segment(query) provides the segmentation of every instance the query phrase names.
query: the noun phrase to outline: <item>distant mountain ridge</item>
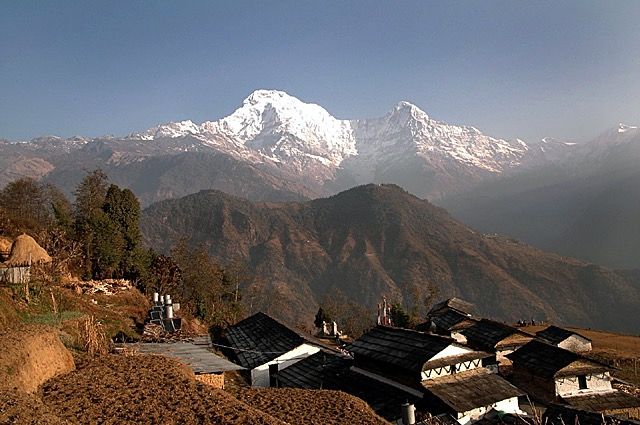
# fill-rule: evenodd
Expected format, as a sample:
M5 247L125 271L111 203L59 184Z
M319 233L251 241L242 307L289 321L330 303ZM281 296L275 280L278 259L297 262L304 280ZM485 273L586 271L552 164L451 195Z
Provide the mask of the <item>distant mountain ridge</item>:
M446 208L456 217L473 227L488 233L496 232L514 237L544 249L581 258L614 268L640 268L640 168L640 128L621 124L617 127L603 133L590 142L579 146L560 161L550 162L545 166L510 175L479 185L472 191L461 193L439 200L438 204Z
M372 313L382 294L393 300L408 304L419 302L435 286L441 296L458 296L477 304L481 315L512 321L525 318L551 319L556 322L621 331L634 331L640 323L636 312L640 304L640 285L635 274L622 274L578 260L547 253L510 239L477 233L451 218L445 211L417 198L394 185L367 185L354 188L331 197L304 202L272 203L255 203L214 191L205 191L176 200L168 200L152 205L143 212L142 227L147 243L160 251L168 251L173 240L185 236L191 244L204 244L212 255L224 263L239 258L246 260L255 278L245 294L273 301L280 300L277 316L294 321L309 322L322 299L340 291Z

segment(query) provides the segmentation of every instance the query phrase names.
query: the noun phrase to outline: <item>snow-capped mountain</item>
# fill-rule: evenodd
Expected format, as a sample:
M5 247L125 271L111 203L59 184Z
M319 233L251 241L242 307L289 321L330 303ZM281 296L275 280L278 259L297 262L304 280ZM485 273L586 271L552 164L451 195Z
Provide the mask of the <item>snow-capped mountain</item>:
M416 195L433 199L472 188L478 183L494 177L535 169L550 163L572 164L571 158L589 157L590 162L598 161L620 145L633 144L640 134L637 127L623 125L602 135L598 141L580 145L547 138L537 143L528 144L519 139L509 140L487 136L475 127L454 125L434 119L414 104L400 101L383 116L363 119L338 119L319 105L306 103L280 90L257 90L247 97L231 115L199 124L190 120L166 123L125 137L106 136L95 138L74 137L69 139L47 136L20 143L0 141L0 186L21 176L47 179L62 186L70 194L86 169L103 168L117 184L139 187L141 199L146 203L212 188L259 200L304 198L329 195L354 186L373 182L398 184ZM573 160L577 169L583 161Z
M299 176L309 184L324 185L334 180L339 172L342 178L357 184L392 178L387 172L391 169L401 169L410 161L412 170L417 164L425 168L434 168L436 172L456 173L456 169L469 178L469 173L494 174L519 166L529 149L521 140L509 141L486 136L474 127L456 126L434 120L418 107L408 102L401 102L382 118L346 120L336 118L319 105L306 103L281 91L271 90L258 90L251 94L234 113L216 121L207 121L199 125L187 120L160 125L141 133L131 134L129 138L149 141L170 138L192 137L211 147L219 149L232 156L252 163L271 162ZM455 176L448 176L445 180L455 180ZM420 195L432 195L429 190Z

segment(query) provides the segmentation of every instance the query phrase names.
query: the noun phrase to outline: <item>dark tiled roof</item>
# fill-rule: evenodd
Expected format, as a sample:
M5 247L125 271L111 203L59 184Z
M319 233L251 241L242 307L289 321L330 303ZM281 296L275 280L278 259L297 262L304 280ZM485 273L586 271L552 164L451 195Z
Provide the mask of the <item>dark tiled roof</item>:
M452 309L462 313L468 314L472 314L474 309L474 305L457 297L453 297L438 303L431 308L428 314L430 316L443 309Z
M317 389L324 388L336 378L347 371L350 365L351 360L341 355L322 350L302 360L301 360L278 372L278 379L281 385L286 387L310 389Z
M591 341L590 339L584 336L572 331L552 325L545 329L536 333L537 336L548 341L553 344L556 345L573 335L579 336L589 341Z
M529 338L530 336L515 328L505 324L486 319L482 319L475 324L468 327L459 332L466 337L468 345L469 345L477 349L493 351L499 342L513 335L520 335Z
M608 366L575 353L558 347L539 340L532 340L511 354L506 356L513 361L514 367L523 367L542 377L548 378L557 376L560 371L578 361L581 366L580 372L583 373L588 370L594 372L598 371L611 370Z
M541 423L551 425L566 425L570 424L591 425L603 425L603 414L584 410L569 406L555 404L551 404L546 410L542 418ZM605 423L621 425L640 425L640 421L624 419L610 416L604 416Z
M228 345L237 350L229 349L225 350L225 354L227 354L245 368L252 369L257 366L264 364L297 347L305 342L305 338L278 321L263 313L259 312L247 318L228 328L225 334L225 338Z
M401 390L350 370L352 360L342 355L325 351L321 351L284 369L278 373L278 378L281 385L287 387L311 389L327 389L340 390L358 397L366 402L380 415L390 420L394 420L401 416L400 405L406 401L415 403L417 399L413 396Z
M450 330L457 325L465 321L471 320L470 316L459 312L455 310L446 310L438 314L431 317L431 321L435 324L438 329L446 330Z
M610 391L610 392L591 394L586 394L569 397L563 397L563 400L568 404L579 409L601 412L611 410L634 408L640 407L640 399L624 392L620 391Z
M411 372L421 372L424 364L441 351L450 345L455 343L454 339L411 330L381 326L377 326L349 345L346 349L354 354L356 363L362 358L402 369Z
M462 413L507 399L524 395L524 393L496 374L489 372L485 367L471 370L430 380L423 381L424 388L455 411Z

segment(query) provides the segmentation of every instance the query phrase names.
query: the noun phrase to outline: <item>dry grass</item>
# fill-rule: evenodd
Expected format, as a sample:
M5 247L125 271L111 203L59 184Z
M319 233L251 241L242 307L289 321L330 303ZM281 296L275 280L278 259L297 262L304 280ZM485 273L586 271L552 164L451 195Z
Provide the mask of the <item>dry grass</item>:
M48 254L30 235L23 234L18 236L13 243L9 257L6 263L12 266L19 266L40 263L47 263L51 262L51 258Z
M104 355L110 351L110 341L107 337L101 324L95 320L94 316L87 316L78 322L79 332L84 350L89 356Z
M133 356L120 356L108 355L78 363L78 370L49 381L41 388L40 397L49 410L59 417L72 419L74 423L89 424L230 424L281 425L285 423L236 399L226 392L196 381L193 374L188 368L173 360L158 356L143 355Z
M364 425L378 425L389 424L384 419L380 417L361 399L340 391L318 390L309 390L289 388L270 388L266 389L244 388L237 388L232 393L240 400L288 423L319 425L357 424Z

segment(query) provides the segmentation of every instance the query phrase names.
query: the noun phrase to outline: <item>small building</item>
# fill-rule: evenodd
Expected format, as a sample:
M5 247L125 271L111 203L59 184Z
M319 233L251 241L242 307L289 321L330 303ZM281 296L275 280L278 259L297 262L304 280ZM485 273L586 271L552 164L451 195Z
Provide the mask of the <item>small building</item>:
M475 349L495 353L495 357L499 367L504 368L510 366L511 362L507 356L533 339L532 336L511 326L498 322L486 319L481 319L472 325L460 330L459 332L468 346Z
M189 341L182 341L167 343L145 343L123 344L127 352L132 351L142 354L153 354L173 358L179 361L190 368L194 373L196 379L215 388L224 389L225 383L225 376L227 372L243 370L243 367L235 364L213 353L211 346L211 339L207 336L193 338Z
M466 301L456 297L452 297L436 304L431 308L427 315L430 316L434 316L440 314L444 311L453 310L468 316L472 315L474 311L474 305Z
M223 336L222 343L230 348L223 350L229 357L247 370L247 378L252 387L263 387L276 386L278 372L299 361L319 351L322 345L310 337L297 332L282 323L263 313L259 312L247 318L228 328Z
M613 391L610 373L612 369L607 365L539 340L533 340L508 356L513 363L513 383L541 401L552 402L564 397L588 393Z
M471 370L436 379L423 381L423 385L432 396L432 403L440 403L439 410L444 411L455 418L458 423L463 424L469 423L479 419L491 412L506 412L514 414L525 414L519 408L519 397L525 395L522 391L513 386L509 382L485 368L481 367Z
M578 408L605 413L612 413L637 412L640 405L640 399L612 388L611 368L607 365L574 352L555 346L539 340L533 340L508 356L513 361L513 382L535 399L546 403L561 402Z
M592 350L592 340L576 332L552 325L543 330L536 333L537 337L551 344L570 351L579 352L588 352Z

